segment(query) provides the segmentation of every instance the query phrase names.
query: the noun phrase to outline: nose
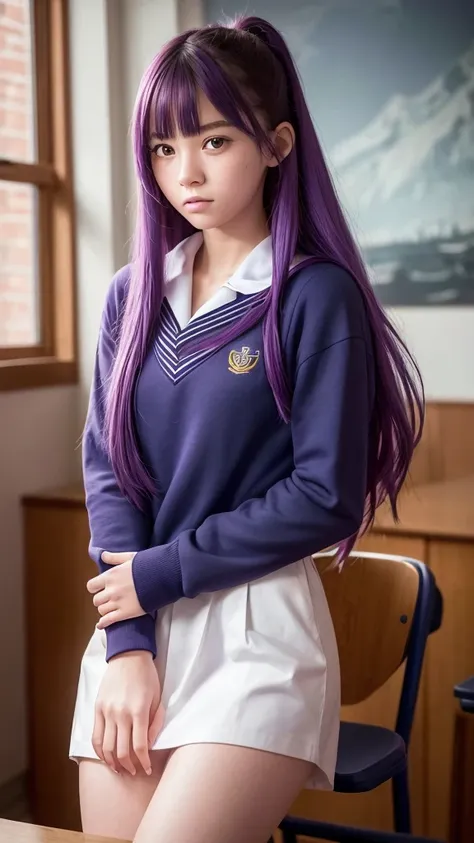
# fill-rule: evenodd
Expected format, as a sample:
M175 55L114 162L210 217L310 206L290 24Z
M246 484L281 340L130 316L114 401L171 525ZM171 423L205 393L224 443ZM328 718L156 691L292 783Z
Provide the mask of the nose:
M200 165L196 157L191 153L182 153L180 157L179 176L180 186L187 187L194 185L201 185L204 181L204 174Z

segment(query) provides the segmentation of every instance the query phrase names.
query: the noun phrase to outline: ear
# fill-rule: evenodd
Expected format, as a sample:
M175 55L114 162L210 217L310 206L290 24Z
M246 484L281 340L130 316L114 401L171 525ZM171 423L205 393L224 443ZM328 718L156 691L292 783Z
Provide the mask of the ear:
M271 134L272 140L278 151L278 156L273 156L266 162L268 167L277 167L286 156L290 153L294 146L295 142L295 132L290 122L281 122Z

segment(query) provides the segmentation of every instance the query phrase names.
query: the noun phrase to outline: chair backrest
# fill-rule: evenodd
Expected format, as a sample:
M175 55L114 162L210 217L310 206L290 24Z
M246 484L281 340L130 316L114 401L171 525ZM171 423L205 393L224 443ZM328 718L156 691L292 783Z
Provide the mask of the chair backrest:
M413 649L410 667L410 687L404 688L405 694L414 709L426 638L429 633L433 603L434 579L423 563L401 557L374 553L353 551L341 571L329 568L334 555L331 551L315 554L313 558L322 579L336 633L341 669L341 687L342 705L352 705L366 699L389 679Z

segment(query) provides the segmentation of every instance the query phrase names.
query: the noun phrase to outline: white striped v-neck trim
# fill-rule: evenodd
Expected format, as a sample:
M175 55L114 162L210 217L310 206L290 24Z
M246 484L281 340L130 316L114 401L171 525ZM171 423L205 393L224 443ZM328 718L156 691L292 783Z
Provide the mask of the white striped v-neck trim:
M242 318L250 309L258 304L264 297L265 291L249 296L241 297L234 302L224 305L209 314L198 316L182 329L168 301L164 299L161 313L159 329L153 346L155 355L164 372L174 384L178 383L201 363L215 353L217 347L212 345L209 349L194 350L196 343L203 340L207 336L219 333L227 325Z

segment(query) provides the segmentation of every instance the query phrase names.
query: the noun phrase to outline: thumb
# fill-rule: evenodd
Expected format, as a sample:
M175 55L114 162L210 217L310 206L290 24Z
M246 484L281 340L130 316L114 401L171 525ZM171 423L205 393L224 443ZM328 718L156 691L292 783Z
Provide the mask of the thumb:
M162 702L160 702L156 711L152 719L149 728L148 735L149 747L153 746L154 743L163 727L165 716L165 710L164 706Z
M107 564L114 565L119 565L130 560L132 558L132 554L129 552L119 552L115 553L104 551L101 555L101 560Z

